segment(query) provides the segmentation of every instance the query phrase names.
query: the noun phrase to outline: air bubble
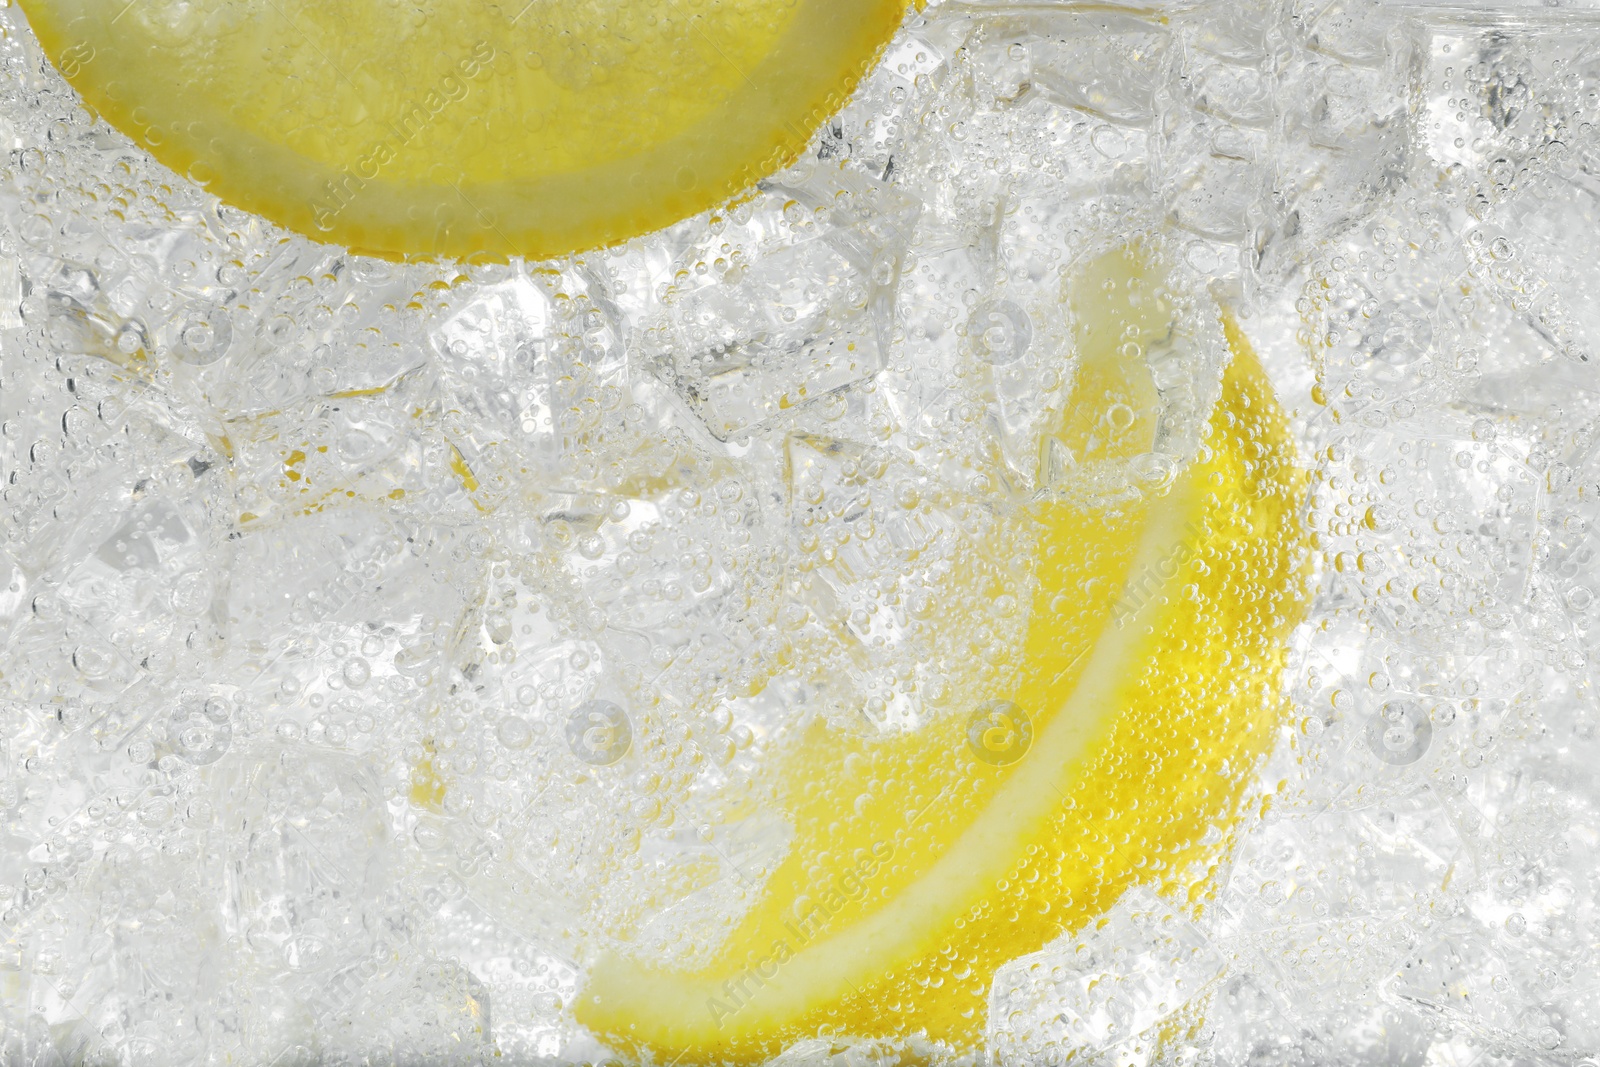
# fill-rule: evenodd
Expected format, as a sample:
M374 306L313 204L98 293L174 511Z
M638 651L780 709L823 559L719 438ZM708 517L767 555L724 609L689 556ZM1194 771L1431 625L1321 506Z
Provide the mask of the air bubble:
M515 715L508 715L501 719L496 726L496 739L508 749L517 750L527 748L533 741L533 730L526 719Z

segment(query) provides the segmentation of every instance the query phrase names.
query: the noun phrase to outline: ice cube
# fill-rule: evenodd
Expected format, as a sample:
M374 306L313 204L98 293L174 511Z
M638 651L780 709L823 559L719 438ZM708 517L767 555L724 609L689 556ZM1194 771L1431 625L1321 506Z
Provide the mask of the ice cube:
M991 988L987 1040L1001 1063L1045 1062L1082 1057L1104 1062L1146 1064L1155 1062L1159 1044L1156 1028L1208 991L1226 969L1223 957L1197 927L1163 901L1144 890L1126 894L1107 916L1035 953L1001 967Z
M756 199L733 209L711 238L695 243L679 255L661 306L641 321L643 349L716 437L723 440L759 426L801 404L875 375L885 363L899 269L920 208L901 192L834 163L816 163L772 180Z

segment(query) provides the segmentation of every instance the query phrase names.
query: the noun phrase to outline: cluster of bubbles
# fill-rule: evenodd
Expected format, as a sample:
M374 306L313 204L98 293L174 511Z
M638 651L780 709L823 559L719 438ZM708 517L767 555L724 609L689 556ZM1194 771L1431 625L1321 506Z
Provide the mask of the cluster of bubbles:
M1316 597L1290 657L1285 734L1194 903L1130 894L1105 921L1000 970L990 992L989 1053L1022 1064L1078 1052L1110 1062L1574 1062L1600 1051L1600 1008L1591 989L1600 887L1593 826L1596 455L1594 320L1595 23L1561 9L1516 15L1252 0L1158 12L950 2L913 15L856 97L797 164L741 203L606 252L546 265L388 264L275 231L162 170L86 111L45 61L14 6L0 13L0 625L0 926L17 962L0 967L0 1058L22 1062L279 1062L598 1060L608 1053L571 1013L593 953L623 941L681 956L726 936L783 850L770 762L817 720L853 738L895 737L948 720L971 762L1006 769L1029 758L1037 710L990 698L1026 638L1035 572L1025 502L1153 492L1200 453L1226 350L1203 309L1231 303L1274 378L1311 468ZM1074 318L1062 289L1075 264L1133 233L1152 234L1173 266L1185 344L1140 352L1159 388L1159 434L1139 459L1093 471L1049 435L1071 397ZM840 1040L797 1045L782 1062L890 1055ZM1131 407L1085 416L1102 437L1128 429Z
M1597 914L1596 853L1582 830L1600 799L1585 768L1595 760L1590 585L1596 580L1589 534L1595 495L1592 323L1584 295L1595 257L1577 243L1596 217L1586 186L1593 150L1596 69L1588 51L1597 29L1586 15L1486 11L1418 14L1391 27L1386 51L1409 72L1404 151L1387 174L1383 201L1315 249L1298 284L1290 328L1315 370L1307 439L1318 452L1311 518L1323 559L1317 617L1291 681L1295 732L1269 774L1282 773L1269 820L1244 848L1230 908L1282 924L1257 936L1255 946L1290 990L1326 989L1334 974L1340 1005L1323 1024L1328 1048L1374 1061L1479 1054L1488 1062L1585 1062L1600 1049L1600 1022L1585 986ZM1350 1039L1365 1024L1384 1035L1382 1050Z

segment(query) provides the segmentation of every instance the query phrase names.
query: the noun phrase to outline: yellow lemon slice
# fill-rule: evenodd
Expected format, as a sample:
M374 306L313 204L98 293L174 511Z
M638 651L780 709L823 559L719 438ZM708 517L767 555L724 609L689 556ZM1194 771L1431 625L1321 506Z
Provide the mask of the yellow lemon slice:
M428 0L406 4L379 0L27 0L22 5L46 52L92 107L174 170L206 185L224 200L309 236L374 255L543 259L623 241L722 203L795 157L824 118L838 107L899 25L909 0Z
M789 851L711 963L694 971L664 969L615 950L596 961L575 1008L578 1019L619 1048L678 1063L758 1062L796 1039L830 1033L880 1038L917 1032L967 1048L981 1040L991 977L996 967L1088 922L1135 882L1195 892L1204 871L1206 831L1231 820L1251 768L1274 736L1279 706L1274 690L1288 633L1301 614L1306 541L1300 522L1306 485L1269 384L1241 332L1227 322L1231 358L1201 453L1162 494L1110 511L1054 501L1037 506L1036 590L1028 635L1009 691L969 693L973 714L934 721L915 733L883 741L847 737L818 726L778 770L793 835ZM1158 396L1146 366L1119 354L1125 344L1157 339L1170 325L1149 265L1123 250L1088 265L1073 285L1080 366L1060 432L1081 459L1108 463L1149 446ZM1130 407L1114 434L1087 412Z

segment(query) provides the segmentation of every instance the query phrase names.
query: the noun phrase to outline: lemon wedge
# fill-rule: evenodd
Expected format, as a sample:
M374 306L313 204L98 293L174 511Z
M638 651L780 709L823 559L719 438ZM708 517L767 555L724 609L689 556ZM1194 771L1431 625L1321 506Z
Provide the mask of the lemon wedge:
M725 202L795 157L824 118L837 109L898 27L909 0L467 0L402 4L384 0L26 0L22 5L46 52L89 104L169 167L207 186L223 200L314 238L380 256L544 259L623 241Z
M618 948L595 961L575 1008L578 1019L619 1049L677 1063L757 1062L796 1040L827 1033L888 1038L917 1032L968 1049L982 1040L990 978L997 967L1091 921L1133 883L1200 895L1208 856L1205 834L1233 819L1249 772L1274 736L1280 710L1275 690L1288 632L1302 614L1306 539L1300 521L1307 486L1269 384L1240 330L1225 321L1231 358L1200 454L1166 489L1114 507L1093 507L1057 500L1036 505L1036 589L1028 635L1009 690L970 692L973 714L939 718L913 734L865 740L817 726L777 769L793 834L790 850L710 964L690 972L639 961ZM1080 366L1059 432L1080 460L1107 463L1133 457L1153 439L1158 394L1142 361L1126 359L1122 347L1169 331L1168 312L1154 283L1161 270L1126 248L1089 263L1072 285ZM1087 413L1118 404L1130 408L1113 429Z

